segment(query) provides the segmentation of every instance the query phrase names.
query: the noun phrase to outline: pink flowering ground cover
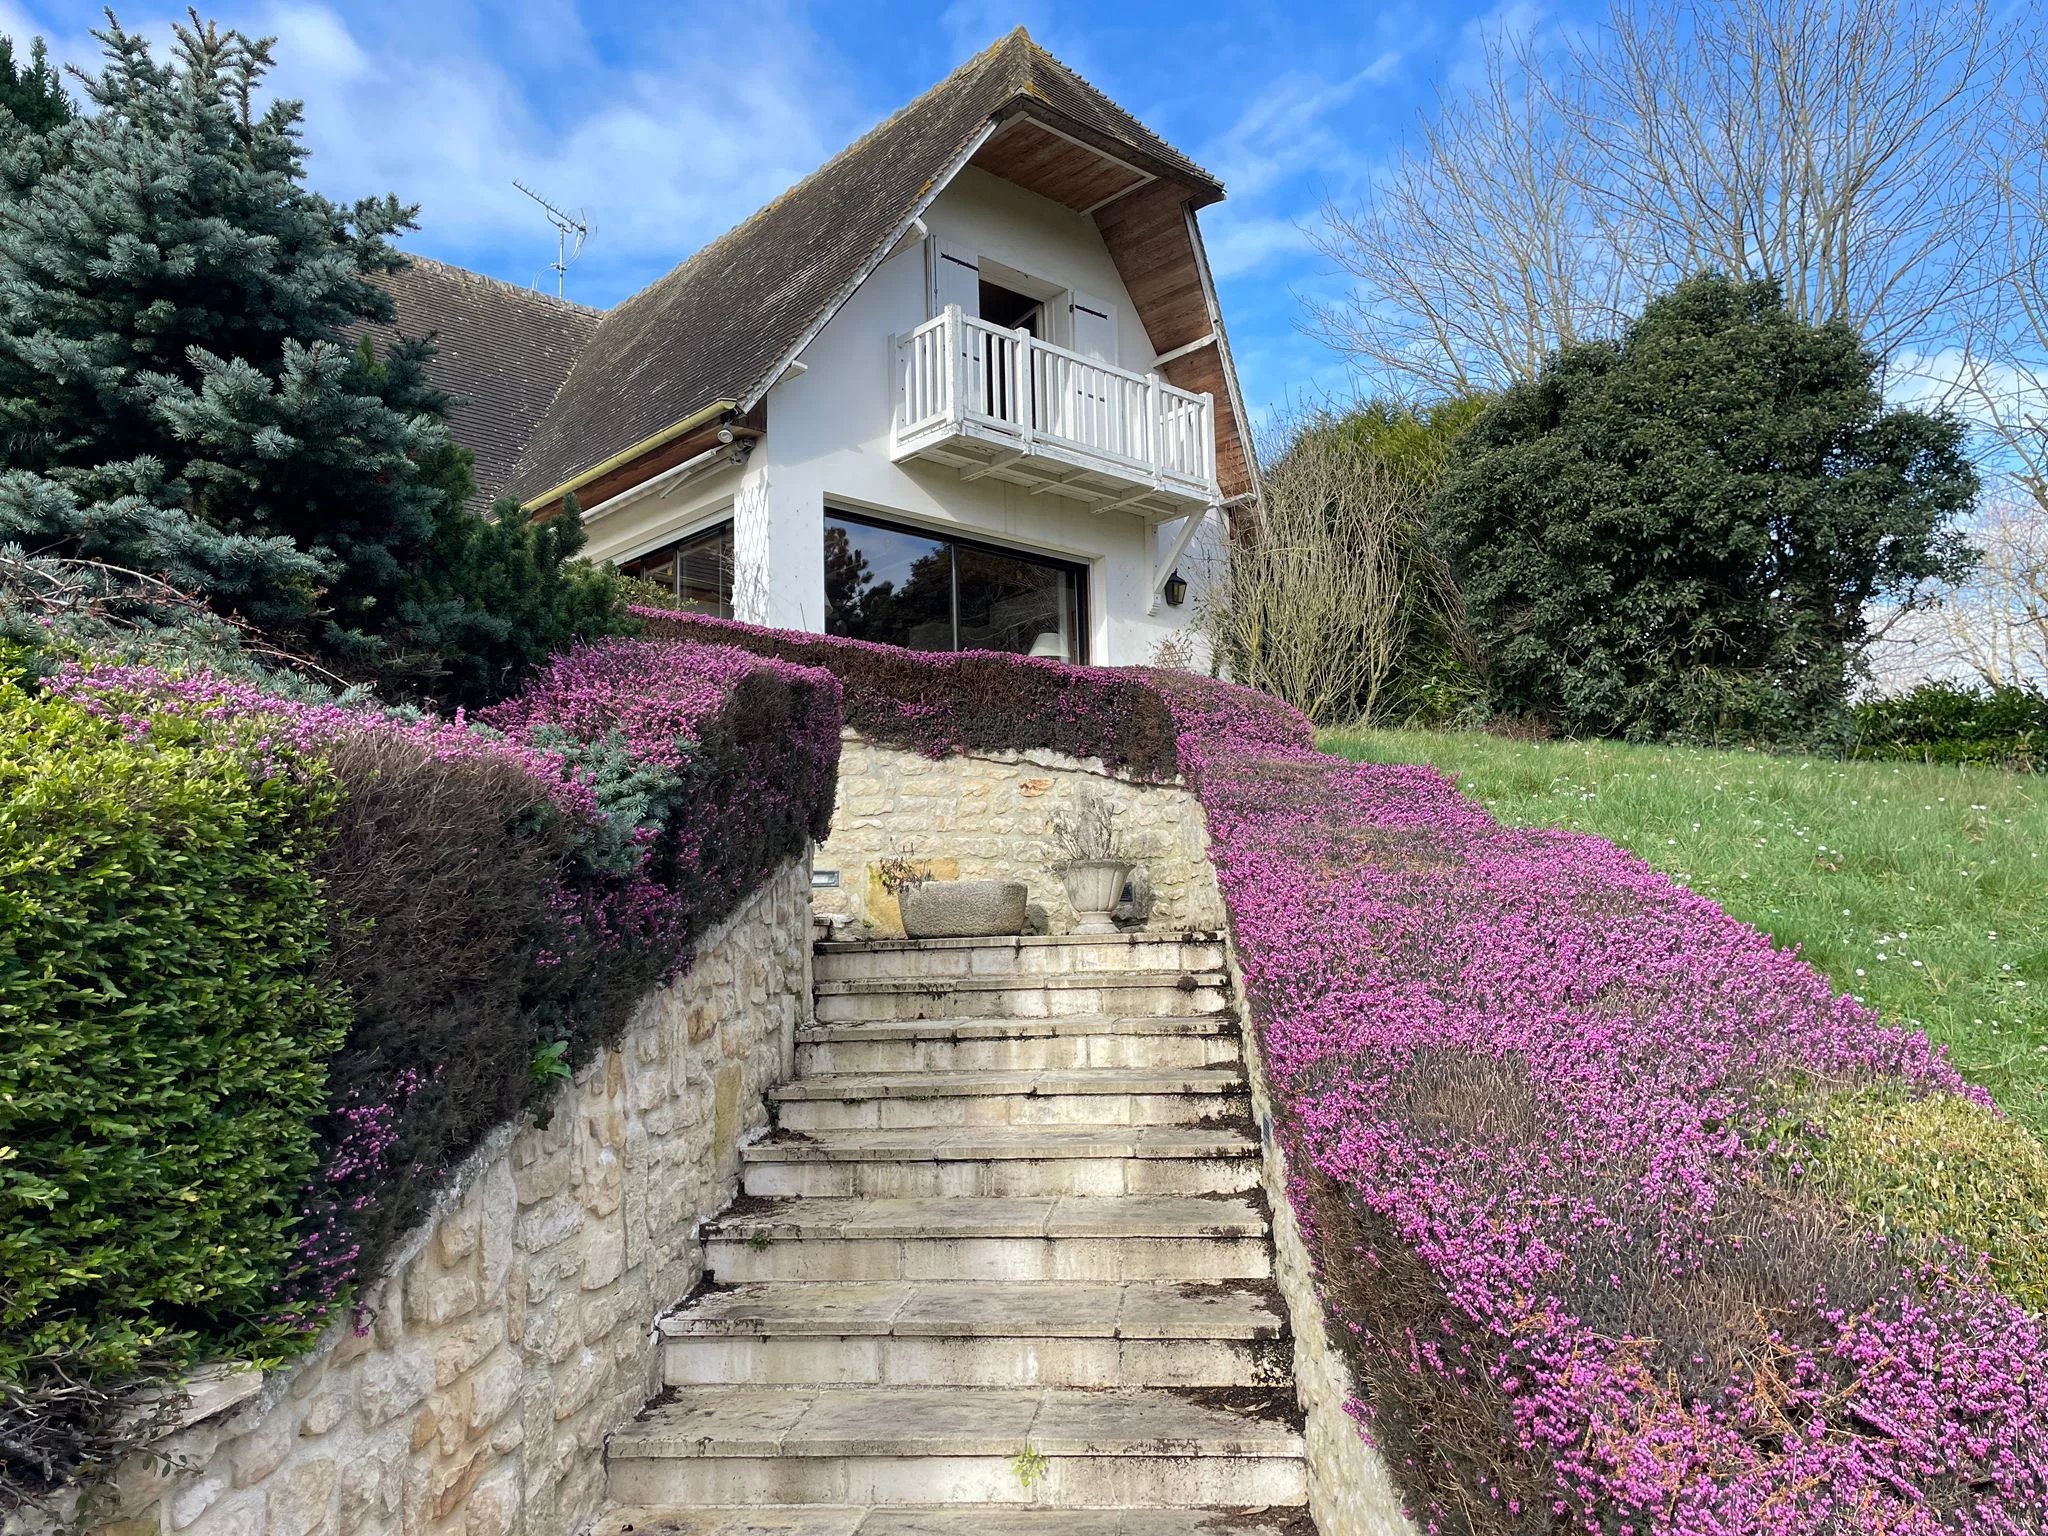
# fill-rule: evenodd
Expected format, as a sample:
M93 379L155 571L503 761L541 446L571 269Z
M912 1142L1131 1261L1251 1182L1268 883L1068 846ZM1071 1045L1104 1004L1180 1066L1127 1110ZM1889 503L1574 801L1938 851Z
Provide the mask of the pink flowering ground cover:
M1992 1287L1973 1255L1897 1252L1800 1189L1796 1163L1774 1153L1775 1108L1788 1088L1876 1084L1982 1100L1918 1033L1887 1028L1799 959L1611 845L1576 833L1503 830L1431 768L1354 765L1313 751L1306 725L1227 685L1155 675L1179 722L1180 765L1201 798L1294 1180L1292 1196L1319 1259L1321 1288L1364 1390L1353 1411L1390 1459L1426 1530L1664 1533L2042 1531L2048 1507L2048 1327Z
M645 988L687 967L697 939L829 827L840 742L840 687L830 675L725 647L613 640L559 657L518 695L479 718L444 719L357 703L303 702L224 676L132 666L64 665L43 685L140 736L167 716L217 725L260 774L326 775L342 790L321 875L334 916L327 968L344 986L353 1013L346 1042L328 1066L330 1111L320 1129L321 1171L304 1193L298 1268L278 1282L275 1322L317 1324L371 1273L457 1165L493 1127L543 1102L555 1083L616 1038Z
M1097 759L1137 779L1171 779L1175 772L1175 723L1159 697L1134 673L993 652L920 652L859 640L777 630L655 608L635 608L649 634L740 647L756 654L831 672L843 684L845 723L867 739L941 757L960 752L1046 750L1082 759Z

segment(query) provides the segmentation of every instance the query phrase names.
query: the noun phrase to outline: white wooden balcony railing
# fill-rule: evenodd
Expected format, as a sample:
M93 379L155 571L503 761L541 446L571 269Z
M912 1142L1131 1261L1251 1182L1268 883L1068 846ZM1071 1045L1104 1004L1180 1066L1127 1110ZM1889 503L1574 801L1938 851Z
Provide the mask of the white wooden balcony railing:
M1217 501L1214 411L1212 397L1176 388L1156 374L1134 373L964 314L956 305L895 341L897 389L891 456L957 464L964 478L991 475L1086 500L1102 510L1115 505L1166 516Z

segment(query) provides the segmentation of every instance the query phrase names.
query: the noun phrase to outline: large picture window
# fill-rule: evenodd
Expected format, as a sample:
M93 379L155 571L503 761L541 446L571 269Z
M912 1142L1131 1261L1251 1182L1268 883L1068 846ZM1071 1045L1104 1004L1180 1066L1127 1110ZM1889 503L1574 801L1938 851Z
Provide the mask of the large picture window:
M1085 662L1084 569L1073 564L828 510L824 531L826 626L829 634L929 650L992 650Z
M676 607L682 610L725 618L733 618L733 584L734 550L733 525L730 520L619 564L622 573L652 582L670 591Z

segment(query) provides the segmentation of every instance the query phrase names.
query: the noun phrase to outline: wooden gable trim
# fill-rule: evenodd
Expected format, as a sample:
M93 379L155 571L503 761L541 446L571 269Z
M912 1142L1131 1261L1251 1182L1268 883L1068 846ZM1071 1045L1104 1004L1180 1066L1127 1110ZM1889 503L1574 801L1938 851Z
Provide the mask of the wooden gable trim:
M1248 441L1243 409L1193 216L1193 204L1185 189L1161 180L1099 210L1093 216L1156 354L1166 359L1158 371L1178 387L1213 395L1216 413L1218 479L1225 498L1250 492L1255 482L1255 464ZM1213 333L1217 345L1200 346Z

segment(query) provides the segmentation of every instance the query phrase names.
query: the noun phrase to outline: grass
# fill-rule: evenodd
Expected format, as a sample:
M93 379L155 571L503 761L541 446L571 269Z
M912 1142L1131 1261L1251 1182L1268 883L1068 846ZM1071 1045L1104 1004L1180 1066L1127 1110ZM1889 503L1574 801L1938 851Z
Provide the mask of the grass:
M1958 1067L2038 1136L2048 1140L2048 778L1977 768L1835 761L1601 742L1522 743L1484 735L1377 731L1324 733L1323 749L1368 762L1433 763L1506 824L1569 827L1613 840L1790 947L1889 1020L1915 1025L1949 1049Z

